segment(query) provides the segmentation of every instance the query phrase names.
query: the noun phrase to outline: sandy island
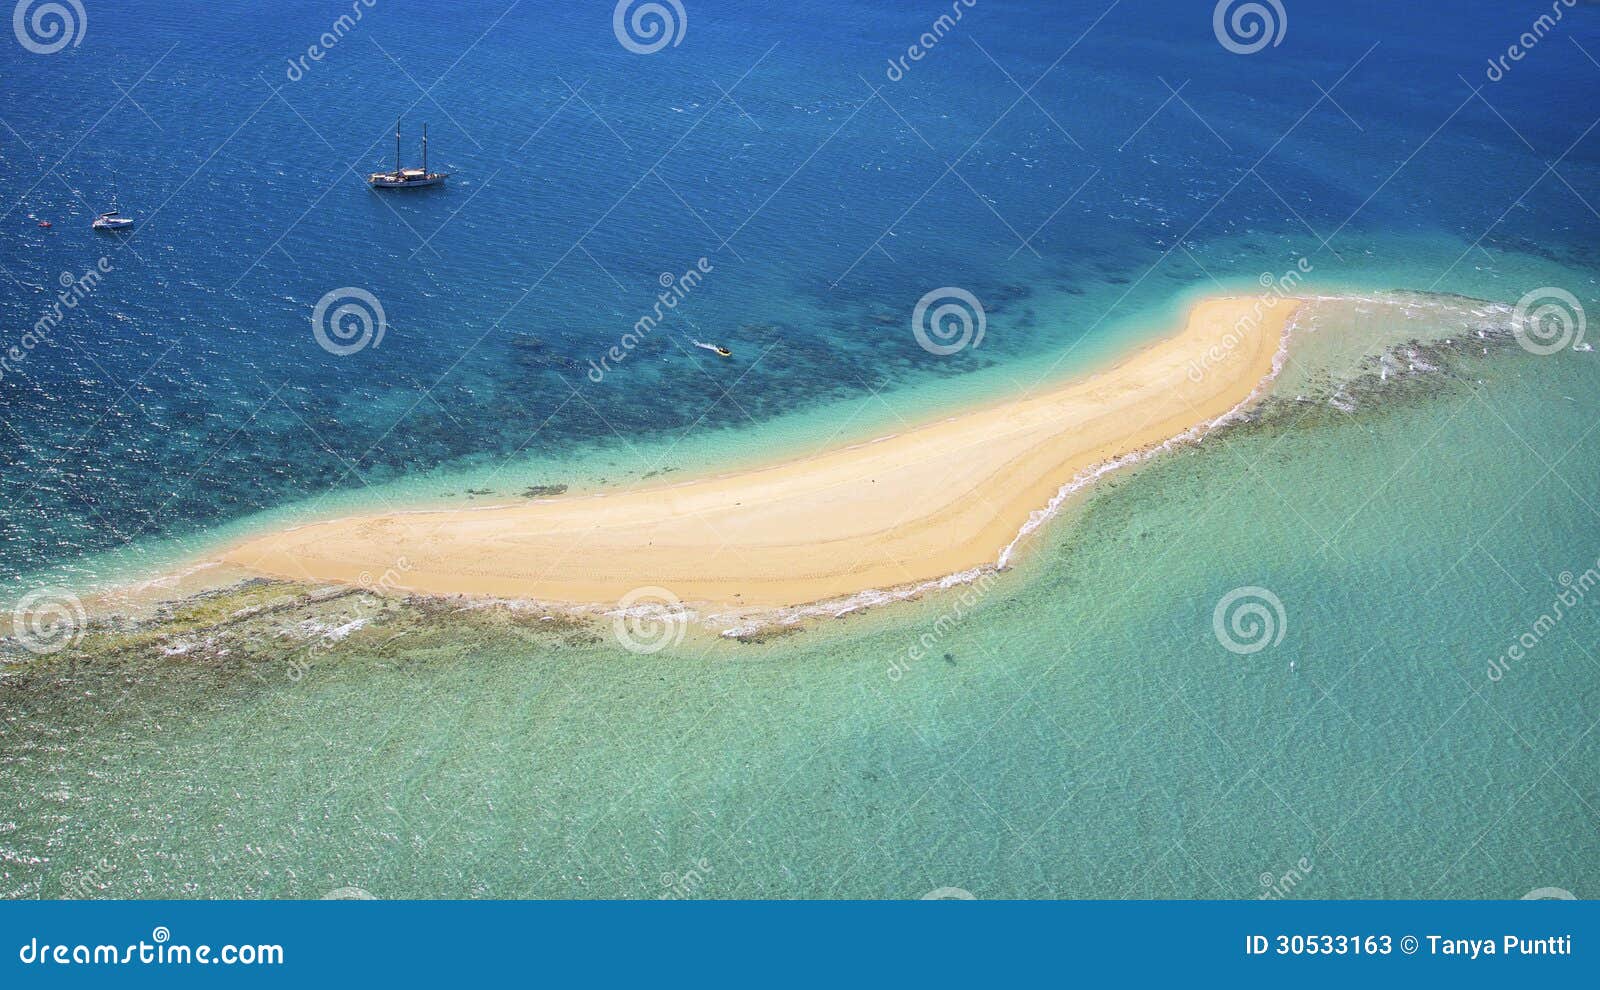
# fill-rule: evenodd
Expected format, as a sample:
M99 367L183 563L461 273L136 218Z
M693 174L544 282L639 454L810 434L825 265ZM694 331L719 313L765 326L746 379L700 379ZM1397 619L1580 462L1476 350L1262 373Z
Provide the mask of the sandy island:
M1115 365L1028 396L969 411L878 440L728 476L498 507L372 514L320 522L249 539L224 552L221 562L254 573L290 579L358 583L384 573L402 591L609 605L644 585L664 588L685 602L711 606L769 608L821 601L869 590L914 585L996 563L1002 552L1065 485L1104 462L1155 447L1208 425L1255 400L1270 377L1296 300L1249 297L1210 298L1193 306L1182 329L1131 354Z

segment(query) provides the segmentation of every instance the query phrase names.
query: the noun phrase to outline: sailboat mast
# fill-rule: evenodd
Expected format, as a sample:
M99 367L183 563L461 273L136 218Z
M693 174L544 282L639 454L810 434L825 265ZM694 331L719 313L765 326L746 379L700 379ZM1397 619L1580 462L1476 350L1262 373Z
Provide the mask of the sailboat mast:
M423 126L422 147L422 169L425 178L428 174L427 151L428 147L427 130L426 122Z
M397 123L395 136L396 144L396 157L395 161L396 165L395 172L398 174L401 170L401 120L397 118Z

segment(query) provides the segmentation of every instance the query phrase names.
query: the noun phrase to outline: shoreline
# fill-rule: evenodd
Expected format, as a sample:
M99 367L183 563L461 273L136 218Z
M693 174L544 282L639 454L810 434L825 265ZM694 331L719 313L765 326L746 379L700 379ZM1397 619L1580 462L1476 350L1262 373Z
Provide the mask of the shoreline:
M1099 475L1205 433L1257 402L1279 368L1287 325L1302 300L1281 297L1258 316L1260 296L1207 297L1192 305L1181 327L1128 353L1110 366L1052 387L869 440L767 466L624 491L599 492L519 504L393 511L313 522L240 540L197 568L299 581L382 587L396 592L534 601L612 609L644 589L653 604L687 603L735 613L823 605L882 590L946 585L962 575L1005 567L1018 545L1047 520L1064 499Z
M815 403L758 422L704 429L698 439L670 434L614 444L604 438L582 449L562 452L549 461L508 459L489 467L437 466L392 479L259 507L182 536L157 535L135 545L90 553L65 563L78 573L48 566L18 575L18 588L47 586L69 588L96 613L143 615L156 606L224 588L259 575L226 568L217 556L248 540L309 525L382 512L474 511L526 505L531 497L516 490L561 483L565 498L743 474L846 446L864 445L974 409L1005 403L1021 389L1014 367L1003 364L961 372L958 376L896 383L876 409L858 409L869 397L851 397L825 404ZM1255 291L1254 278L1212 294L1184 289L1165 302L1107 322L1105 333L1066 348L1070 363L1059 350L1042 351L1034 357L1052 369L1027 389L1051 388L1086 377L1169 333L1197 298ZM646 473L617 467L617 459L644 453L641 464L664 449L674 455ZM816 438L827 417L843 415L847 426L821 448Z

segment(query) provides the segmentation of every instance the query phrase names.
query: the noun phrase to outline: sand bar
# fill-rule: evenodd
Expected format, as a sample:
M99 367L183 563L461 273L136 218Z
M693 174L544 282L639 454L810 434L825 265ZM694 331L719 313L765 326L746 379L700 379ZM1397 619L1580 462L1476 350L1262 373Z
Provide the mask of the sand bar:
M1208 424L1253 400L1270 377L1295 301L1221 296L1196 303L1182 328L1093 374L866 443L726 476L498 507L372 514L320 522L249 539L225 551L220 562L249 572L298 580L359 583L387 573L397 590L608 605L644 585L665 588L684 602L721 607L783 607L918 583L992 564L1036 513L1074 478L1104 462L1159 445Z

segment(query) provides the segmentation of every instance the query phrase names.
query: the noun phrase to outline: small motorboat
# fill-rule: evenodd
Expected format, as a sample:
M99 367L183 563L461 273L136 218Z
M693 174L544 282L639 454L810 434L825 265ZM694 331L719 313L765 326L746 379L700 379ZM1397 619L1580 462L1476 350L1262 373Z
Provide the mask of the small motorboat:
M729 349L723 346L714 344L706 343L691 339L694 346L709 350L724 358L731 357L732 353Z
M132 226L134 222L131 218L121 216L119 211L113 210L101 214L90 224L94 230L111 231L121 230Z
M49 229L53 226L51 222L47 220L42 220L38 222L37 226L42 229Z

